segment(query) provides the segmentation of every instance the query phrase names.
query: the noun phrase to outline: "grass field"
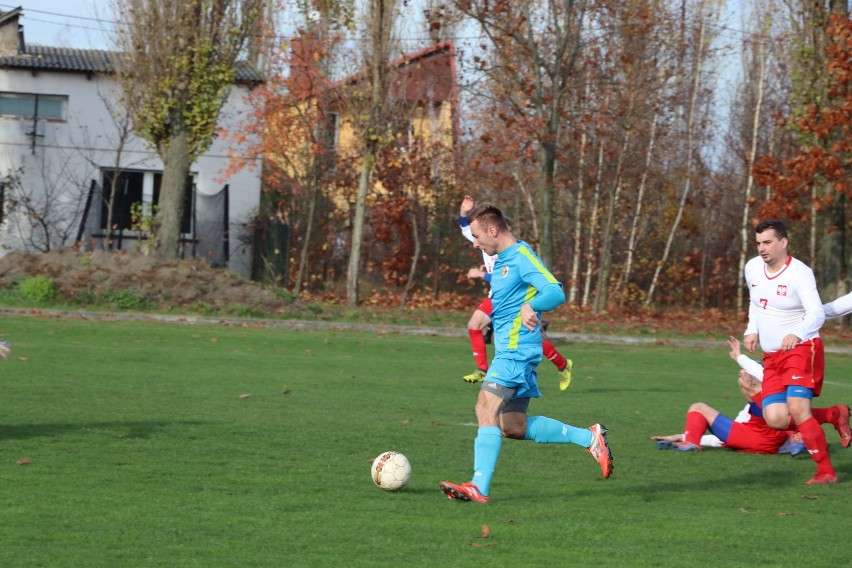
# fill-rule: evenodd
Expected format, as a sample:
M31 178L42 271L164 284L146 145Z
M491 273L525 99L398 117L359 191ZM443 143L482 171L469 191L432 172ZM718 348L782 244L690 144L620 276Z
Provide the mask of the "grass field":
M687 454L657 451L648 436L680 432L687 405L700 399L734 416L743 405L736 388L736 367L721 340L717 350L664 346L560 345L575 362L575 378L569 393L559 393L555 369L545 361L539 369L544 398L533 402L530 411L584 427L598 420L608 426L616 464L612 479L602 480L599 467L581 448L505 440L488 506L448 501L436 486L440 480L466 481L471 474L475 387L459 380L472 366L466 339L127 322L122 323L7 317L0 321L0 336L15 343L11 358L0 364L0 567L500 566L836 566L848 564L849 519L852 508L852 448L842 451L833 428L825 426L841 482L834 486L805 486L815 467L808 457L744 455L721 449ZM389 448L406 453L413 465L413 478L403 491L391 494L374 487L369 477L370 458ZM829 354L822 405L852 402L852 356Z

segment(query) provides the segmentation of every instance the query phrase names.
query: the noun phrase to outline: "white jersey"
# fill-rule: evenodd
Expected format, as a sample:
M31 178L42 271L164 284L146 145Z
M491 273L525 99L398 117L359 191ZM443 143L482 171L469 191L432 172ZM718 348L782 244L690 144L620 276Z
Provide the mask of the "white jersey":
M849 293L829 303L823 305L826 319L832 319L844 316L852 313L852 293Z
M483 263L485 267L485 271L490 274L493 273L493 268L497 259L497 255L489 255L482 250ZM469 224L460 226L463 236L473 244L474 240L471 229Z
M788 257L787 262L777 273L769 274L765 263L761 257L754 257L746 264L744 272L745 282L750 294L749 319L745 335L757 333L762 351L766 354L780 350L782 341L785 336L792 334L804 341L819 337L819 330L825 318L823 309L812 270L802 262L792 257Z

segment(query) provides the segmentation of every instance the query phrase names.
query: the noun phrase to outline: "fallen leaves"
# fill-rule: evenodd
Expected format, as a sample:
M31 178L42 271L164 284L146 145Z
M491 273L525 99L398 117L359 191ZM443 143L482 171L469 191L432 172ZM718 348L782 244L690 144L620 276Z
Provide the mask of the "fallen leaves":
M488 539L491 537L491 533L490 529L487 524L483 524L481 528L481 534L476 538L483 539ZM484 543L473 541L467 543L468 546L477 548L480 547L492 547L496 546L496 543Z

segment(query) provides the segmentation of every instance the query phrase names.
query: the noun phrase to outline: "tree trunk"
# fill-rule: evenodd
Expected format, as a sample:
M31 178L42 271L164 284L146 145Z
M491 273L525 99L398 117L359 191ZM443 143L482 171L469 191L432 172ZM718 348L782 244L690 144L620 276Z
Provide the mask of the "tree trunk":
M596 242L595 237L595 231L597 230L601 191L604 156L603 141L600 141L598 154L596 179L592 199L592 208L591 215L587 232L588 237L586 257L587 263L582 301L581 306L586 307L588 306L591 289L591 280L595 265L594 261L595 257L594 251Z
M319 179L312 180L310 190L306 223L300 255L299 264L296 280L294 284L294 294L300 294L302 283L307 271L307 262L311 239L312 237L315 214L319 193Z
M632 218L631 227L627 248L627 255L624 269L621 276L617 290L626 285L630 280L636 247L638 228L644 202L644 196L651 167L651 163L656 141L657 124L659 113L656 112L651 122L651 129L648 143L646 148L644 166L641 177ZM624 303L623 298L620 304Z
M757 95L752 121L751 145L747 165L747 178L741 222L741 245L738 268L738 277L743 276L748 251L751 247L752 243L749 218L751 195L754 183L754 179L752 173L758 145L760 120L764 94L765 69L766 61L766 38L762 33L757 42L758 48L758 68ZM736 305L738 311L743 307L744 299L744 289L743 285L738 285Z
M369 144L363 148L361 169L355 207L350 254L347 273L346 292L348 306L356 308L359 304L359 285L361 252L366 212L366 198L372 178L372 169L375 157Z
M539 210L540 228L538 248L538 254L546 266L551 266L553 259L553 222L554 214L553 210L554 178L556 159L556 143L545 142L542 146L542 165L539 195Z
M415 277L417 265L421 250L421 245L419 235L416 211L412 203L412 210L410 216L412 223L412 234L414 242L414 250L412 255L411 264L407 281L404 288L399 308L404 308L407 302Z
M574 246L573 250L569 294L567 303L574 304L579 286L579 271L581 258L583 226L584 178L583 173L585 169L585 154L588 138L586 129L581 129L580 143L577 169L579 173L577 177L577 189L574 207ZM584 95L588 100L591 87L591 82L587 73L584 90Z
M624 161L629 143L631 131L627 129L625 133L618 157L613 184L613 188L610 195L606 221L603 232L603 244L601 248L599 265L600 271L593 308L593 312L598 314L606 310L609 285L609 277L611 266L611 253L615 219L615 213L619 203L621 188L621 175Z
M156 216L158 220L155 239L155 254L161 258L168 259L179 258L181 222L183 218L187 181L190 171L188 139L188 134L182 126L175 125L173 132L169 140L168 147L160 150L164 165L158 208Z

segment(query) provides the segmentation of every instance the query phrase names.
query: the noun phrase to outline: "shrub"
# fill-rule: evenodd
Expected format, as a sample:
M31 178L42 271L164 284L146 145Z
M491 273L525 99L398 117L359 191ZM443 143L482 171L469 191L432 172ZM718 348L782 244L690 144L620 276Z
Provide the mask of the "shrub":
M27 278L19 283L18 287L22 297L33 302L42 303L50 301L55 296L56 288L53 279L42 275L39 275Z
M150 307L150 302L144 297L129 289L105 289L99 292L98 297L99 302L104 304L113 305L122 310L142 310Z

